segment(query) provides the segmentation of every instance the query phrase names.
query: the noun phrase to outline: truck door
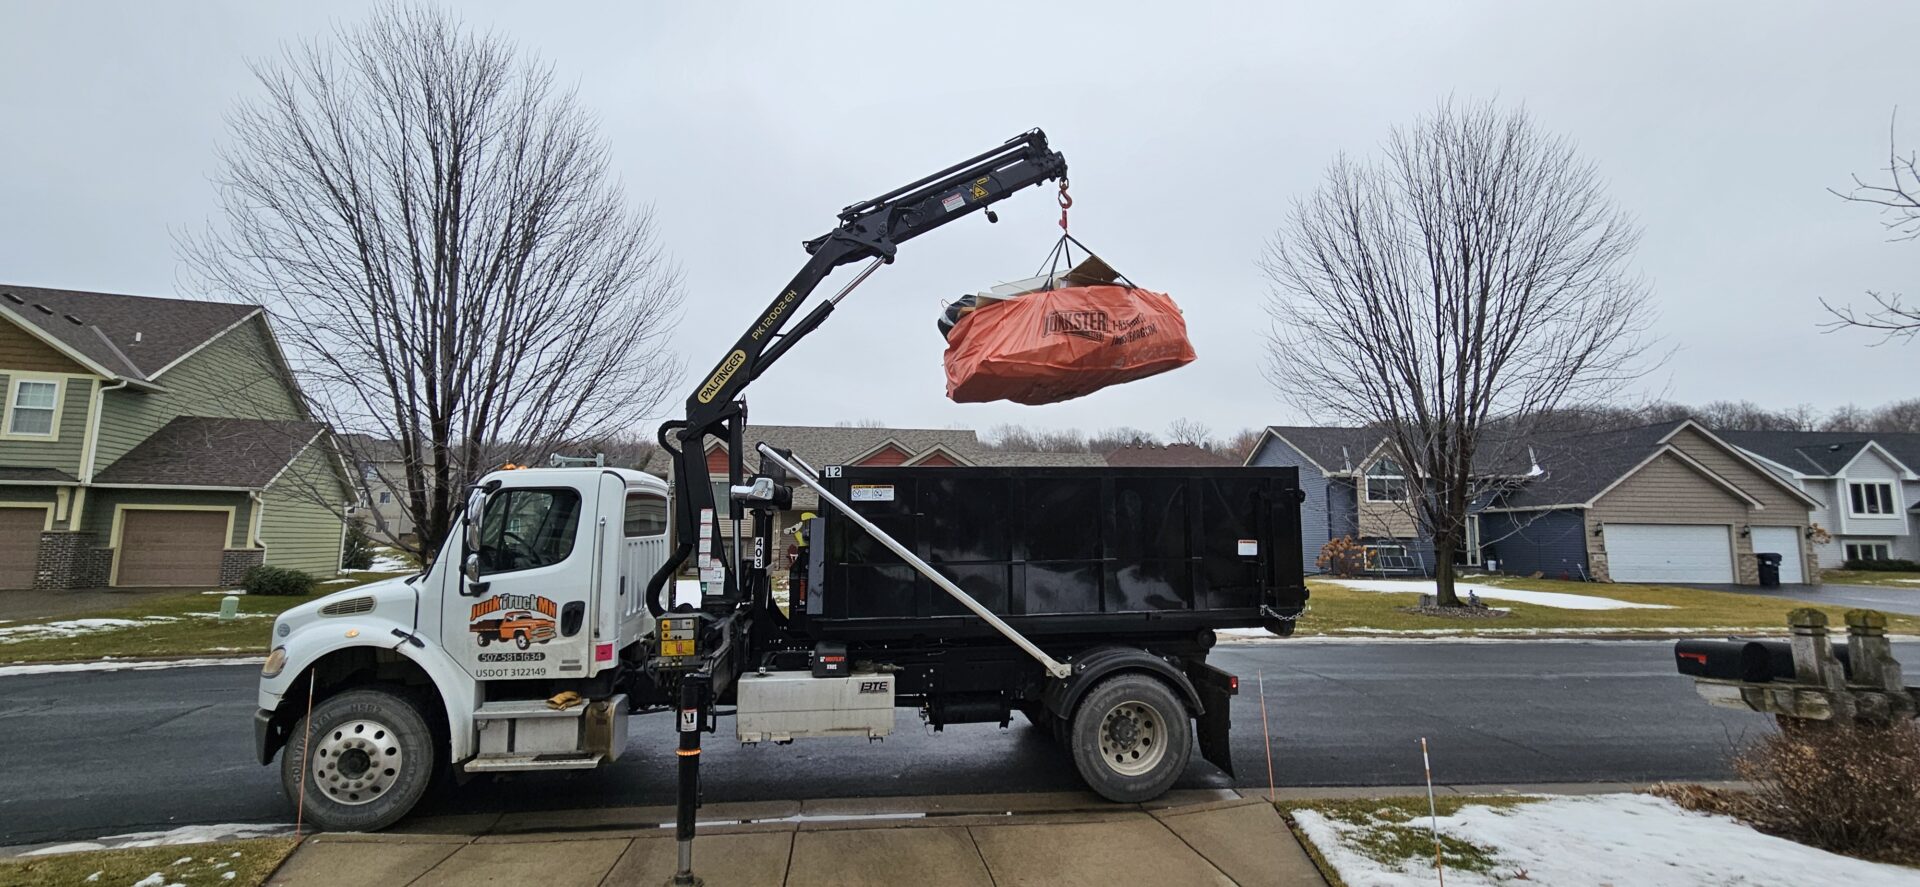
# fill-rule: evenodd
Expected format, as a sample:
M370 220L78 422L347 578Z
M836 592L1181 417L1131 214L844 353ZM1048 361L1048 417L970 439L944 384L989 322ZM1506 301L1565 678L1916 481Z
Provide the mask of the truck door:
M492 492L485 503L477 551L478 581L455 577L462 595L444 609L443 637L450 652L477 679L585 677L589 654L588 607L595 578L592 536L594 487L579 489L562 484L542 485L530 473L527 486L504 486Z

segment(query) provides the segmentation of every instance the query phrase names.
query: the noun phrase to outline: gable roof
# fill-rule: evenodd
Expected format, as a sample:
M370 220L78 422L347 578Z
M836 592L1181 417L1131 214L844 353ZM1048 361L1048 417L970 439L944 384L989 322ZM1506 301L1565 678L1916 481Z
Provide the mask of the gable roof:
M1892 432L1721 431L1715 431L1716 435L1736 446L1800 474L1817 477L1837 477L1871 442L1909 470L1920 471L1920 433Z
M325 426L316 422L178 416L95 476L95 484L102 486L176 486L206 488L263 489L320 435Z
M263 312L260 306L78 291L0 284L0 313L60 351L103 376L148 384L171 365L250 317Z
M1202 447L1190 444L1129 444L1106 454L1105 464L1116 467L1237 467L1239 462Z
M1730 442L1687 418L1610 431L1561 434L1542 438L1533 445L1544 471L1524 485L1501 495L1493 510L1586 506L1663 453L1670 454L1740 498L1758 504L1756 500L1730 480L1712 471L1668 442L1683 430L1692 429L1722 446L1766 481L1812 506L1819 503L1794 484L1751 460Z

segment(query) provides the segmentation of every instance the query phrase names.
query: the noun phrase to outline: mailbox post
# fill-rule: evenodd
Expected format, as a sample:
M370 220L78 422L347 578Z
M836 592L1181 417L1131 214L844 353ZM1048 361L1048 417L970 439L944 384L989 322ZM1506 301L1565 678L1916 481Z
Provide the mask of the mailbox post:
M1831 642L1826 614L1811 608L1800 608L1789 613L1790 642L1761 640L1681 641L1675 646L1677 670L1694 677L1697 692L1712 705L1773 714L1785 720L1842 723L1888 724L1920 715L1920 687L1905 687L1901 665L1892 655L1885 614L1869 610L1847 611L1848 643L1836 648Z

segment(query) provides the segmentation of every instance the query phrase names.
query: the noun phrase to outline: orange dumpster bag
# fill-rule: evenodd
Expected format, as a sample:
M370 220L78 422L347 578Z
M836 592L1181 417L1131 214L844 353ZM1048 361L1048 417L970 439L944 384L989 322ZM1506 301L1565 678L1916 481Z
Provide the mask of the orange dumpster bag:
M1118 285L1094 285L1041 291L987 304L965 314L951 330L944 358L948 397L959 404L1003 400L1029 405L1053 404L1090 394L1103 388L1160 374L1192 362L1196 358L1180 308L1166 294Z

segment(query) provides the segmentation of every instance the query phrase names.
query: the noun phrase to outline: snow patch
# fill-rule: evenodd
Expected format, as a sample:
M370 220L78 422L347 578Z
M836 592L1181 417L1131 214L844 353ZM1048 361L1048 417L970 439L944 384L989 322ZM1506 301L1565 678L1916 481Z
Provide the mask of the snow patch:
M9 627L0 627L0 644L34 640L72 638L95 633L121 630L156 624L179 621L180 617L162 616L150 616L137 619L109 618L87 618L25 624Z
M1668 801L1643 795L1619 794L1582 797L1556 797L1508 808L1468 805L1436 822L1441 832L1489 849L1496 860L1490 876L1466 871L1447 871L1446 882L1464 887L1512 884L1523 870L1528 884L1555 885L1629 884L1638 887L1698 887L1728 885L1793 887L1814 883L1842 883L1864 887L1913 887L1920 884L1920 872L1898 866L1860 861L1760 833L1728 817L1686 811ZM1347 883L1360 887L1427 887L1435 882L1430 859L1423 857L1384 864L1353 849L1348 843L1367 829L1305 810L1295 812L1295 821ZM1430 820L1420 816L1407 824L1424 831Z
M147 877L135 882L131 887L163 887L166 881L165 877L160 872L155 872Z
M294 832L291 824L254 823L250 824L218 824L185 826L165 831L138 832L106 836L93 841L75 842L44 847L20 854L25 857L95 850L184 845L280 836ZM174 861L175 866L192 861L192 856L187 856ZM233 852L232 857L240 857L240 852ZM164 878L154 883L159 884L166 882Z
M117 660L107 659L79 662L28 664L0 666L0 677L32 675L73 672L110 671L145 671L189 667L257 665L263 662L264 657L232 657L167 660Z
M1532 604L1560 609L1579 610L1653 609L1673 609L1667 605L1637 603L1594 595L1534 591L1504 588L1497 586L1472 583L1456 583L1456 592L1463 598L1470 592L1481 598ZM1353 590L1380 593L1432 593L1436 587L1434 583L1422 580L1329 579L1324 581Z

